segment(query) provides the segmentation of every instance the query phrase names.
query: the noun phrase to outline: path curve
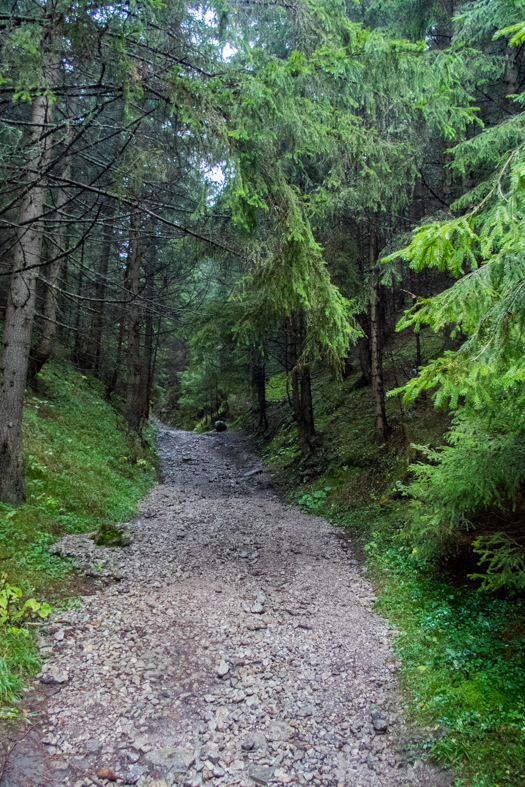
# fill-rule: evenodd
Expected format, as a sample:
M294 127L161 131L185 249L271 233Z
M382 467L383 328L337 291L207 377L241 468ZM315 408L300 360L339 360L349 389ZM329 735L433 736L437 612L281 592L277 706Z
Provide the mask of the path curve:
M159 443L164 479L140 504L138 518L131 523L132 546L111 550L95 547L87 536L67 536L58 547L110 583L97 594L83 599L82 607L56 617L44 626L40 643L48 660L27 701L34 725L13 750L2 783L3 787L48 787L115 783L104 779L104 768L110 769L122 785L226 785L309 784L324 787L435 787L448 783L445 775L424 766L414 769L399 749L400 714L393 655L386 621L373 612L374 592L348 541L330 523L283 504L240 434L197 435L160 426Z

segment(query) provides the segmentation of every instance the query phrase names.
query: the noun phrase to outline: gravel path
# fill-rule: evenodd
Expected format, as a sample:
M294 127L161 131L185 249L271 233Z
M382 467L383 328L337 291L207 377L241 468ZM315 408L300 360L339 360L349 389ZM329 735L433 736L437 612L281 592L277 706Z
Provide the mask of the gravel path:
M388 626L373 610L374 592L348 541L329 523L283 504L238 433L202 436L161 426L158 440L165 480L141 502L138 518L130 524L132 546L109 549L98 547L86 536L67 536L56 550L75 557L88 573L108 582L96 595L83 597L82 607L57 616L42 628L41 647L47 658L42 675L28 695L27 708L35 710L34 725L13 750L1 784L5 787L46 787L113 783L158 787L212 785L232 786L310 784L325 787L437 787L451 782L442 774L407 758L400 748L401 722Z

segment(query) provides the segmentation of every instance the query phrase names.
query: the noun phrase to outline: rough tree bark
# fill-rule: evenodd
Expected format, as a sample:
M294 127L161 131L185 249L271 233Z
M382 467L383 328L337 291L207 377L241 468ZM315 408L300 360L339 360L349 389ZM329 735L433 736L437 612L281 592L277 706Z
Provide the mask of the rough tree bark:
M291 374L292 386L292 400L298 433L299 446L302 453L306 455L314 449L316 433L315 431L311 390L311 379L309 367L296 365L293 369Z
M141 365L141 381L140 388L141 410L142 426L149 417L153 367L154 347L154 341L153 318L151 314L147 314L145 318L145 327L144 350Z
M53 103L45 92L33 99L31 144L27 154L27 173L18 218L17 240L13 256L13 272L11 277L0 356L0 499L10 503L18 503L24 499L24 472L22 454L22 413L35 308L37 279L42 247L43 231L42 216L44 212L47 188L44 174L49 164L51 137L48 131L53 119Z
M139 234L139 218L137 212L133 212L131 218L130 247L128 256L127 279L128 296L130 301L127 307L127 371L125 416L132 430L140 434L144 423L141 396L142 368L141 347L141 310L138 298L140 287L141 263L141 252Z
M60 255L63 251L62 247L64 235L64 225L60 225L53 238L54 256L61 258L52 260L48 267L46 278L46 287L42 315L44 319L41 336L36 346L31 349L28 376L28 382L32 388L35 384L37 375L50 358L53 352L57 330L57 319L58 285L62 267L63 259ZM60 217L60 212L68 200L67 189L61 188L58 194L56 206L57 210L57 221ZM71 173L71 160L69 156L66 160L62 175L65 180L69 180Z
M123 308L120 320L117 344L117 351L113 373L106 389L106 396L109 398L116 389L119 381L122 353L122 348L124 340L126 322L124 308Z
M259 420L258 425L267 428L268 424L266 409L266 373L265 366L255 364L252 368L252 379L258 402Z
M372 381L372 366L371 359L370 336L370 326L369 315L357 315L357 321L363 331L364 336L358 338L357 343L358 356L363 383L370 385Z
M374 405L376 438L383 443L388 437L388 427L385 406L382 353L382 338L383 334L381 321L379 273L377 269L377 238L374 228L371 226L369 246L370 318L370 340L371 360L372 386Z
M76 303L75 328L75 334L73 347L71 355L72 362L80 368L84 368L83 340L82 319L82 302L79 296ZM77 289L77 295L81 296L83 288L83 271L84 249L84 244L82 244L81 251L81 263L78 276Z
M292 390L291 402L297 427L299 447L304 456L315 448L316 440L311 385L311 378L309 365L299 361L304 347L304 329L301 315L296 314L290 318L290 324L288 333L289 339L287 343L287 367L290 371L291 384Z
M95 301L93 305L93 312L88 332L86 348L86 356L87 368L92 370L96 373L100 371L102 337L104 329L105 319L104 300L106 293L106 283L114 231L113 220L115 209L115 204L113 200L105 206L103 213L104 226L100 262L95 290Z

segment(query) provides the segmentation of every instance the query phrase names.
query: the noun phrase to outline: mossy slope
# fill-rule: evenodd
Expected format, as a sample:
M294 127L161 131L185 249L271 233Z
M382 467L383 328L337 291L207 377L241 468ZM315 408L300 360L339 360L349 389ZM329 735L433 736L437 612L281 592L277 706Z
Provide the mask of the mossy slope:
M157 476L156 458L151 430L142 441L128 434L123 419L105 398L102 384L90 376L83 376L69 366L49 364L41 373L38 393L27 392L24 414L24 452L26 467L26 503L16 508L0 503L0 571L10 584L20 587L26 596L32 595L53 605L71 595L72 568L67 562L48 553L49 544L66 533L92 531L103 525L126 521L133 515L137 502L152 486ZM20 687L20 677L26 669L38 669L39 661L31 636L14 634L5 628L0 631L0 699L11 699Z

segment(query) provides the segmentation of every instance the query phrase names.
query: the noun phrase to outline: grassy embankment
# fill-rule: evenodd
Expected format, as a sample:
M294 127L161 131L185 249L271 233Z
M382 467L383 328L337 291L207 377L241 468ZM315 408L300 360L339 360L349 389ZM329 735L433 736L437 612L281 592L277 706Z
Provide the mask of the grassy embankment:
M466 577L467 569L442 563L422 564L409 540L402 534L407 501L384 502L384 495L395 490L416 455L410 443L439 445L448 422L446 413L434 409L430 401L407 405L394 398L388 399L387 412L394 433L388 445L380 447L374 440L371 389L357 387L358 373L338 384L325 372L315 376L314 398L317 426L325 438L313 461L301 462L282 375L269 381L272 440L265 448L266 458L276 478L285 479L291 496L302 509L326 516L349 531L359 535L368 556L369 572L378 592L377 608L401 634L395 639L395 651L402 660L401 676L407 717L416 730L408 758L431 757L457 772L455 784L465 787L517 787L525 784L525 606L517 596L498 598L482 593ZM394 388L415 372L410 368L414 345L400 337L387 359L387 387ZM441 351L439 337L422 333L422 347L426 360Z
M26 503L16 508L0 503L0 574L6 582L23 590L22 600L31 597L55 605L68 603L79 592L73 566L49 554L48 545L66 533L92 531L102 524L125 521L132 516L137 502L156 480L156 459L151 439L138 440L128 435L122 418L104 397L103 386L95 378L83 376L69 367L49 365L42 372L38 393L28 393L24 412L24 451L26 466ZM24 674L38 672L40 663L33 636L25 624L17 632L6 625L0 627L0 701L5 707L3 714L10 715L10 708L22 686Z

